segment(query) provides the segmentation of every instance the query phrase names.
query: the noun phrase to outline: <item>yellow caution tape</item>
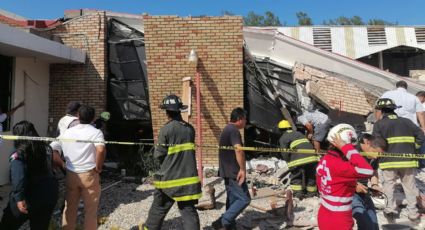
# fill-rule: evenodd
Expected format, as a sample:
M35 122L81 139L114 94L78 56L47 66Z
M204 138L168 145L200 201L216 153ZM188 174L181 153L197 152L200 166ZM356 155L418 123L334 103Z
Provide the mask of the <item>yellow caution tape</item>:
M150 146L166 146L164 147L176 146L176 144L171 145L154 143L138 142L132 142L110 141L99 141L76 139L67 139L61 138L41 137L23 136L7 135L0 135L0 139L9 140L23 140L38 141L51 142L55 141L60 142L66 142L89 143L101 143L106 144L127 145ZM212 149L229 150L240 150L252 152L267 153L295 153L306 154L325 155L327 152L315 152L315 150L309 149L296 149L278 148L256 147L248 147L246 146L237 148L232 146L206 145L195 145L195 147L199 147ZM363 156L374 158L381 158L383 157L394 158L425 159L425 154L403 153L393 153L371 152L359 152Z

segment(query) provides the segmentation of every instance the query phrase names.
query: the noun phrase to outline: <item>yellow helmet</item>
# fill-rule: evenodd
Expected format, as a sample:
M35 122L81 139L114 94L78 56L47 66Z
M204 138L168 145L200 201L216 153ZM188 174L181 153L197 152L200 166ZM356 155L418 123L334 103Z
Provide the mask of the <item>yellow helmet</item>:
M278 124L278 128L281 129L286 129L291 128L291 123L290 125L289 121L285 120L281 120Z

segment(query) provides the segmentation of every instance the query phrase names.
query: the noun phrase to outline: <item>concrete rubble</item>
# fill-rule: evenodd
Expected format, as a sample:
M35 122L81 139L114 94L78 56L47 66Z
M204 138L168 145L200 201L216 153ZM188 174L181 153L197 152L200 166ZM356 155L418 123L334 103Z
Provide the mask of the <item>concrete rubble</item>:
M238 229L317 229L317 214L319 206L319 197L314 197L301 200L294 198L292 204L288 204L288 198L287 190L280 184L264 183L263 187L255 189L250 188L252 199L251 205L237 218ZM140 224L144 222L153 199L154 188L147 179L143 184L138 183L121 181L122 176L109 173L102 176L102 184L103 188L99 212L99 229L138 229ZM204 179L204 194L199 203L199 213L202 229L211 230L211 223L218 218L225 210L226 196L223 179L213 176ZM163 229L180 229L181 220L178 208L174 206L165 219ZM401 186L397 190L398 202L401 208L400 219L397 219L397 223L409 223ZM373 200L377 208L378 221L380 225L387 224L387 220L384 218L382 210L385 205L385 198L374 197ZM281 168L271 168L273 169L266 174L251 169L248 178L264 178L273 177ZM7 203L10 186L0 186L0 196L4 199L0 201L0 216ZM423 169L418 172L417 182L419 188L423 193L425 190L425 170ZM278 160L253 159L251 164L262 162L265 165L274 166L274 162L278 162L285 167L285 163ZM60 215L58 210L54 216L52 229L58 229L53 226L59 226L60 220ZM422 222L416 229L424 229L425 221ZM79 215L79 222L81 226L82 215ZM213 196L215 200L212 206L208 207L212 202ZM292 212L293 216L288 215L288 211ZM22 229L29 229L27 224ZM420 202L425 203L424 199Z

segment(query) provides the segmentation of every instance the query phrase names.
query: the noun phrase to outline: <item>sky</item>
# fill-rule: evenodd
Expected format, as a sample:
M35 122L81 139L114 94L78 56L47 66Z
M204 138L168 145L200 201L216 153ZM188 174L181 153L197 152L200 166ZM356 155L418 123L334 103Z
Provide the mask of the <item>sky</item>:
M296 12L302 11L307 13L313 20L313 24L321 24L325 20L332 19L342 16L350 17L355 15L359 16L366 22L372 18L377 18L402 25L425 25L425 0L307 0L54 0L0 0L0 9L8 11L30 19L55 19L63 17L64 10L85 8L106 10L123 13L129 13L136 14L147 13L151 15L164 15L197 16L201 15L216 16L222 15L223 11L228 11L238 15L246 16L248 12L252 11L258 14L263 14L267 11L273 12L280 20L281 24L293 25L297 25Z

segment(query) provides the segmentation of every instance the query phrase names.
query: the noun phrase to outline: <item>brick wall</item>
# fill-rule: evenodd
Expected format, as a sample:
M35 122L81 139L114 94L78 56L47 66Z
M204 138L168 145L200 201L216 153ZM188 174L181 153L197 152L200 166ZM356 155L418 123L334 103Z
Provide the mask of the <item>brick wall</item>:
M73 19L54 29L48 32L52 35L56 35L60 37L65 45L84 50L87 54L86 64L52 64L50 68L49 116L49 118L53 118L53 122L49 123L49 131L53 131L56 127L58 120L64 115L68 102L73 100L82 102L95 108L97 114L106 109L106 86L107 72L106 33L106 17L104 12L93 12L92 14Z
M312 67L301 64L296 64L293 69L294 78L301 81L307 81L307 92L326 104L329 108L339 110L350 113L361 115L367 115L369 111L373 111L374 104L378 97L378 95L353 82L342 79L335 76L336 74L329 73Z
M192 77L193 83L196 69L188 63L187 57L191 49L195 49L199 57L198 70L201 74L201 115L203 138L203 144L217 144L220 132L227 123L232 109L238 106L243 106L243 70L242 65L243 59L242 48L243 44L242 25L242 18L233 16L215 17L191 17L183 18L175 16L144 16L146 50L148 63L149 89L154 137L157 138L159 128L166 122L166 115L158 107L164 96L170 92L181 96L183 77ZM203 155L204 164L209 166L218 165L216 149L209 149L203 148ZM192 89L192 114L188 121L196 128L196 99L195 94L196 90L195 85Z

